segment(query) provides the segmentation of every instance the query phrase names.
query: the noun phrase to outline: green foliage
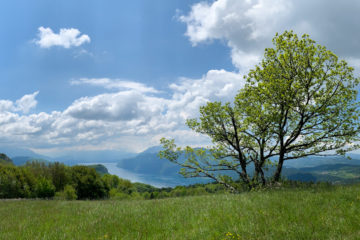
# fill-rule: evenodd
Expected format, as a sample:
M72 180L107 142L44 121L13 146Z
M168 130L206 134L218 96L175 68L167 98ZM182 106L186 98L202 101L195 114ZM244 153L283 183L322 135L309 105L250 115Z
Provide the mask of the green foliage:
M78 199L95 199L104 198L108 197L109 188L101 178L99 174L95 170L95 169L84 166L75 166L71 168L71 181L74 185Z
M13 161L5 154L4 153L0 153L0 164L8 164L13 165Z
M68 167L67 168L64 164L57 162L53 163L50 163L48 166L50 173L51 178L54 185L56 189L56 191L60 191L64 189L65 185L69 183L70 179Z
M100 175L109 174L108 170L107 169L104 165L100 164L96 164L92 165L87 165L87 167L94 168Z
M0 198L12 198L27 197L31 197L35 184L35 179L32 173L24 169L18 168L14 166L10 165L4 165L0 164Z
M135 190L141 193L146 192L153 192L157 190L158 189L148 184L140 183L133 183L133 186L137 189Z
M99 199L108 198L120 200L131 199L156 199L181 196L200 195L224 192L224 189L215 184L202 184L178 187L174 189L170 188L157 188L147 184L141 183L132 183L128 180L122 179L114 175L107 174L100 176L94 169L87 166L77 166L69 167L57 162L51 163L32 161L23 166L4 165L0 164L0 198L51 198L72 200L77 199Z
M55 193L55 187L50 180L47 179L42 177L37 182L35 186L35 191L36 197L41 198L50 198L54 197Z
M64 188L63 193L66 200L76 200L77 198L77 196L76 191L74 187L70 185L66 185Z
M50 179L51 177L51 173L49 170L49 166L46 162L38 161L29 161L22 167L18 167L20 168L24 168L32 172L35 176L39 178L43 178Z
M265 185L267 180L264 171L267 167L273 165L277 168L271 180L276 181L280 180L284 161L313 155L326 154L332 151L342 154L360 147L353 143L359 140L360 123L359 118L359 104L356 99L359 79L354 77L353 73L354 69L348 66L344 60L338 60L337 56L305 35L300 38L291 31L287 31L280 35L278 33L273 40L274 48L265 49L264 59L246 76L247 84L237 95L232 103L210 102L200 108L200 119L189 119L186 124L193 130L198 133L207 135L212 139L213 145L209 150L197 149L187 147L183 149L177 148L173 140L161 139L164 150L159 153L160 158L165 158L183 167L181 173L186 177L205 177L210 178L225 186L234 192L238 191L233 179L234 175L251 188L260 184ZM252 175L248 173L247 168L251 164L255 167ZM181 155L186 156L186 161L178 160Z
M109 190L108 183L102 180L101 176L92 168L81 166L68 167L61 163L55 162L56 163L32 161L27 163L23 166L18 166L0 164L0 198L32 198L36 197L43 198L52 198L57 191L57 197L68 199L78 198L81 199L95 199L108 197ZM119 180L115 175L114 181L120 182L126 180Z

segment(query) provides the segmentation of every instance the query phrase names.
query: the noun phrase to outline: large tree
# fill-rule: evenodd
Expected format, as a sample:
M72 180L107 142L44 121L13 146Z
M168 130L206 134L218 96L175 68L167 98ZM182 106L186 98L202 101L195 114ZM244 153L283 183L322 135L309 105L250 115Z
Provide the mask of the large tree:
M336 55L305 35L300 38L291 31L287 31L280 35L276 35L273 40L274 47L265 49L264 59L246 76L247 84L239 92L232 103L210 102L200 108L200 118L187 120L187 125L196 132L207 135L211 138L213 145L206 150L187 147L183 149L177 148L173 140L161 139L164 150L160 152L160 156L184 167L181 172L186 177L208 177L226 186L232 190L237 192L237 184L233 181L234 175L251 188L258 184L267 184L264 169L271 165L276 168L271 179L276 182L280 180L284 161L314 155L344 154L348 151L358 148L359 118L359 104L356 100L357 96L356 88L359 83L359 79L354 77L353 70L344 60L339 60ZM254 174L248 174L249 164L253 166ZM182 154L186 159L181 158Z

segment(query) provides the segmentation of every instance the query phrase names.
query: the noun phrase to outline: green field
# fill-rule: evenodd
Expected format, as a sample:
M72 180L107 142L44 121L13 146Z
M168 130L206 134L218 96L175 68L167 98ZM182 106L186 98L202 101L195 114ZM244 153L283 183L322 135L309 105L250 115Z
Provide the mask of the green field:
M303 189L293 189L271 190L245 193L237 195L227 194L165 199L161 200L140 200L118 201L107 200L99 201L68 201L46 200L0 200L0 239L151 239L360 239L360 184L351 186L319 187Z

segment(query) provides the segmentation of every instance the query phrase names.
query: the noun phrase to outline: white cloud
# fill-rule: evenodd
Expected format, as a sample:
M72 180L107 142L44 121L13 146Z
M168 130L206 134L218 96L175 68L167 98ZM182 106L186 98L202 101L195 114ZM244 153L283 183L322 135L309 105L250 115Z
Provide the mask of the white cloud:
M10 111L14 109L14 103L12 101L8 100L0 100L0 113L3 112Z
M76 100L62 112L57 111L46 113L28 114L36 105L37 92L27 95L16 101L0 100L0 141L12 142L41 150L46 148L52 151L60 151L64 149L128 149L140 151L149 146L158 144L161 137L173 137L182 145L202 145L209 140L185 128L185 119L198 117L199 107L209 101L232 101L238 90L244 86L243 74L259 62L265 47L271 46L271 40L276 32L282 32L287 29L294 29L298 34L309 33L311 37L327 47L356 67L359 65L360 51L354 51L360 48L360 33L358 25L360 5L360 1L350 0L345 2L321 0L316 1L274 0L218 0L209 2L201 2L192 6L190 12L178 18L187 25L186 34L193 45L219 40L225 42L231 50L232 63L240 72L229 72L225 70L210 70L199 79L181 78L169 86L169 97L163 97L157 89L142 83L121 79L99 78L87 78L75 79L70 82L74 87L85 85L100 87L110 91L94 96L86 96ZM67 48L90 42L90 38L75 29L63 29L56 35L51 29L41 27L37 44L42 47L61 46Z
M21 112L26 114L27 113L33 108L35 108L37 104L37 100L35 99L39 92L37 91L32 94L28 94L19 99L14 102L9 100L0 100L0 113L5 112Z
M175 119L181 118L183 125L186 119L192 117L197 116L199 107L205 104L209 101L232 101L238 90L244 86L245 81L240 74L223 70L211 70L200 79L195 79L181 78L179 83L170 85L170 87L173 91L172 101L168 105L169 110L168 115Z
M37 92L25 96L15 102L0 99L0 109L4 109L0 113L0 139L38 149L43 148L55 149L70 148L75 148L83 146L94 146L106 149L110 148L119 149L126 145L128 149L139 151L152 145L157 145L160 137L164 136L177 138L181 144L186 142L197 145L204 142L204 137L190 131L185 125L185 119L198 116L198 108L207 102L216 100L231 101L237 92L244 85L244 80L240 74L223 70L212 70L199 79L180 78L178 82L169 86L171 97L167 98L157 94L153 96L158 90L135 82L104 79L82 79L78 84L90 84L103 87L114 84L116 92L100 94L92 97L83 97L76 100L62 112L55 111L50 113L41 112L36 114L26 115L30 108L36 106L34 103ZM16 113L21 110L22 114ZM131 147L136 142L135 146Z
M45 28L41 26L41 27L38 28L39 31L38 35L38 39L35 40L36 45L37 44L42 48L49 48L54 46L58 46L66 48L75 47L77 47L85 43L89 43L90 42L90 38L88 35L84 34L81 35L80 31L78 29L72 28L66 29L68 28L61 28L58 34L54 33L52 29L50 28Z
M264 48L272 46L271 41L277 31L281 33L286 30L293 30L300 35L304 33L310 34L311 38L326 46L332 51L344 58L360 58L360 51L354 51L360 48L360 42L355 40L360 38L360 33L358 23L360 19L358 12L360 9L360 2L356 0L340 1L334 1L320 0L316 1L306 0L301 1L291 0L217 0L210 2L211 1L202 2L192 5L190 12L179 17L179 20L187 25L187 30L185 34L194 46L204 42L206 43L216 40L225 41L231 49L231 55L233 63L242 73L245 73L256 64L263 54Z
M94 120L117 121L127 121L137 119L143 120L150 114L154 111L158 110L153 108L149 105L149 97L146 96L134 91L124 91L116 93L110 93L98 95L94 97L85 97L77 100L64 112L75 118L82 119ZM156 107L160 109L160 106Z
M15 106L15 111L20 111L24 113L28 113L31 109L36 107L37 103L37 100L35 99L39 92L37 91L32 94L24 95L21 99L17 100L16 99Z
M187 29L186 34L193 45L196 45L200 43L218 39L226 41L228 45L232 50L232 57L234 65L243 71L247 71L258 60L262 50L259 46L264 47L263 41L269 41L269 36L274 35L275 29L282 20L286 18L292 6L288 0L277 0L273 1L263 0L251 1L229 0L219 0L212 3L202 2L193 5L189 14L180 16L179 20L187 24Z
M81 78L77 80L72 80L69 82L73 85L88 85L104 87L104 88L108 89L129 90L133 90L144 93L148 92L149 93L159 93L159 91L158 91L152 87L149 87L144 84L136 82L125 80L120 79L98 78Z

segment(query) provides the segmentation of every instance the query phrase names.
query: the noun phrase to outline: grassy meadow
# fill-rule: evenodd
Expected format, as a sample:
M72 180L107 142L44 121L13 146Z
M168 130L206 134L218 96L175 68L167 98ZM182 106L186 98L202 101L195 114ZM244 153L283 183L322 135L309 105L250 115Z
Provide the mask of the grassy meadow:
M227 194L163 199L159 200L133 200L115 201L111 200L95 201L26 200L0 200L0 239L129 239L259 239L360 239L360 184L350 186L337 186L296 189L280 189L252 192L235 195Z

